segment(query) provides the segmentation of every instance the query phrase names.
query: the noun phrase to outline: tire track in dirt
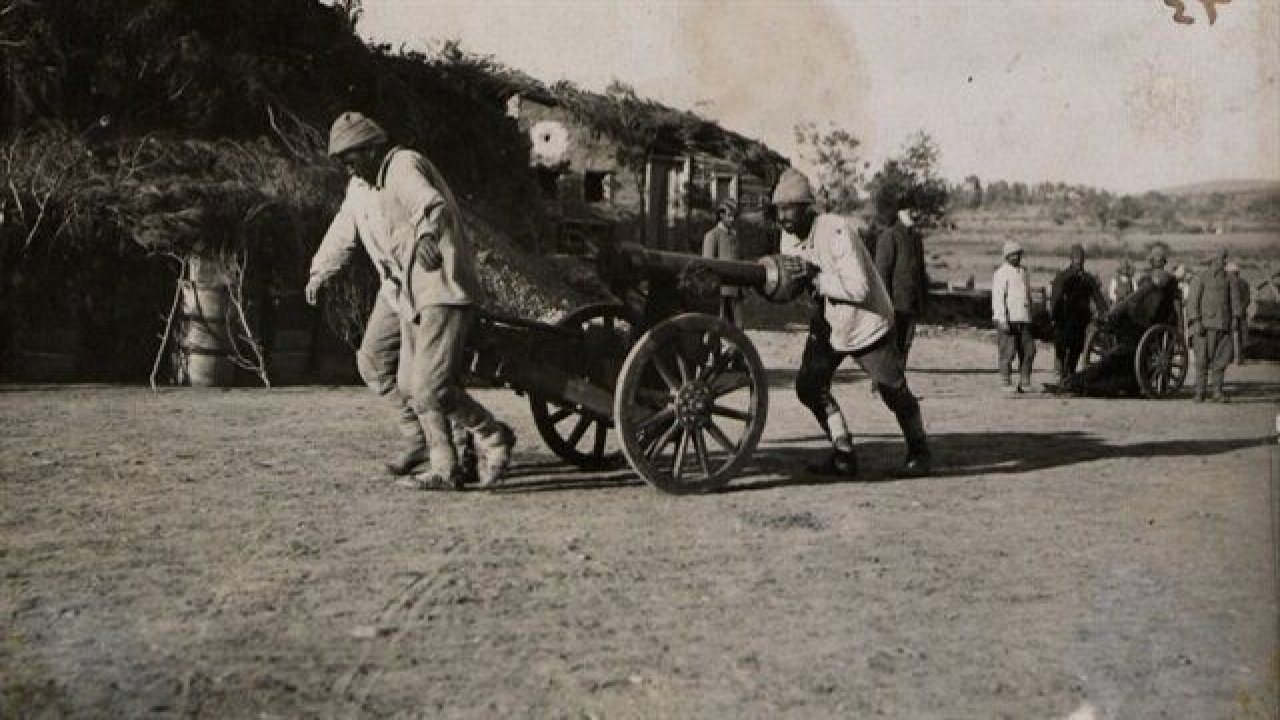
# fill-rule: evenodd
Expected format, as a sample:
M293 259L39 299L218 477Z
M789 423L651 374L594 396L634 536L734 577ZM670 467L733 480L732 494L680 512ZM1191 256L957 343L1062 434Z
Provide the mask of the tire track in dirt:
M257 528L247 546L251 551L243 561L235 564L235 570L215 588L214 596L203 616L194 644L198 646L204 642L211 624L213 615L220 611L235 587L239 586L249 567L262 557L265 547L261 540L271 525L269 521ZM189 716L188 704L191 698L191 688L199 669L191 666L185 673L181 683L177 705L178 709L177 717Z
M358 661L335 684L333 696L335 715L343 708L357 717L362 713L370 695L381 677L394 649L407 634L425 626L420 609L425 601L430 601L448 579L447 562L433 569L400 573L413 576L411 580L391 599L383 605L372 626L373 636L367 639ZM465 543L459 540L444 549L443 553L448 555ZM388 631L383 642L383 630Z

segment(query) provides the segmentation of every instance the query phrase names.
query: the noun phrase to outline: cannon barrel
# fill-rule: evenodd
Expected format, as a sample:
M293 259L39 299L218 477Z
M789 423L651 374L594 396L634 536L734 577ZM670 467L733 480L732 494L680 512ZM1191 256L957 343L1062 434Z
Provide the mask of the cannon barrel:
M755 289L767 299L780 302L794 298L801 291L796 281L784 272L781 259L778 255L766 256L754 261L732 260L707 258L697 255L650 249L636 243L623 243L617 246L615 257L609 259L613 269L609 274L616 278L638 279L653 273L675 277L695 266L713 274L722 285Z

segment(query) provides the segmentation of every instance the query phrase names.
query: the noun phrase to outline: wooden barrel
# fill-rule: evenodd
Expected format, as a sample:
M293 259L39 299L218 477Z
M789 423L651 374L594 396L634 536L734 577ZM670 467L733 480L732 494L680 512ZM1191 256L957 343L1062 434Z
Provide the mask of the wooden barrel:
M231 347L230 332L231 306L229 288L212 263L203 259L193 258L189 267L189 273L182 286L180 301L180 316L184 324L181 344L186 362L186 376L190 385L200 387L221 387L233 384L235 377L235 367L228 355Z

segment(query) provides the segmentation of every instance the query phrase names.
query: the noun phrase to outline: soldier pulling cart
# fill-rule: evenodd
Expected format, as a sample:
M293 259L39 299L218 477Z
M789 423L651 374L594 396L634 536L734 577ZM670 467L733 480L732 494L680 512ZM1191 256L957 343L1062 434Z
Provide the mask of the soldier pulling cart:
M644 307L637 310L621 304L599 304L579 308L554 325L484 314L469 343L469 370L474 377L527 395L538 432L555 455L585 470L612 466L623 458L649 484L670 493L704 492L725 486L753 454L763 431L768 409L768 381L758 353L742 329L715 315L686 311L702 297L714 297L722 286L753 288L770 301L786 301L800 293L800 281L787 275L780 257L765 257L756 262L708 259L625 244L600 256L601 273L621 298L647 285Z

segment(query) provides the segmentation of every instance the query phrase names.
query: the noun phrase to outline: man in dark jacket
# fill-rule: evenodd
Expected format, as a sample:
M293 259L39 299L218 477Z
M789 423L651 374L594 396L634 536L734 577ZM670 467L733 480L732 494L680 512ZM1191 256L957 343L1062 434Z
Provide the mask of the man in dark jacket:
M1195 402L1204 402L1207 382L1211 377L1213 384L1212 399L1216 402L1227 402L1223 387L1225 371L1233 359L1233 346L1231 334L1242 322L1244 311L1237 289L1225 271L1227 253L1224 248L1210 263L1207 270L1197 275L1192 283L1186 303L1187 323L1193 339L1196 369Z
M1056 275L1052 283L1050 314L1054 327L1055 353L1060 379L1064 379L1075 370L1084 347L1086 333L1093 316L1093 306L1100 314L1106 311L1107 305L1098 280L1084 269L1085 255L1082 245L1075 244L1070 247L1070 265Z
M898 208L897 215L876 240L874 255L877 269L893 302L896 339L904 367L913 341L917 319L923 314L928 285L921 234L915 224L909 207L903 205Z

